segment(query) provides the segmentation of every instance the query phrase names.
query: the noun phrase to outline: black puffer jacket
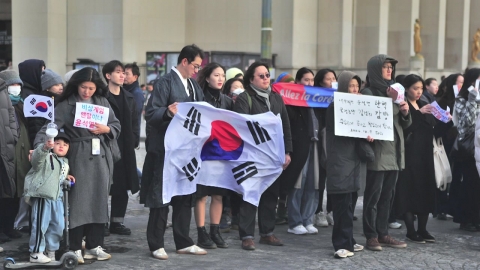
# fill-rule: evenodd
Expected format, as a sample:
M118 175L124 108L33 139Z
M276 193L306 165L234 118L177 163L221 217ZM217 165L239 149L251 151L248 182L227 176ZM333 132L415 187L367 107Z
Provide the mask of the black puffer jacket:
M0 198L12 198L15 194L16 190L15 175L15 166L14 161L15 149L15 145L18 139L17 130L17 125L15 117L15 112L7 91L7 86L4 80L0 79L0 124L2 128L0 130L0 154L1 158L0 167Z

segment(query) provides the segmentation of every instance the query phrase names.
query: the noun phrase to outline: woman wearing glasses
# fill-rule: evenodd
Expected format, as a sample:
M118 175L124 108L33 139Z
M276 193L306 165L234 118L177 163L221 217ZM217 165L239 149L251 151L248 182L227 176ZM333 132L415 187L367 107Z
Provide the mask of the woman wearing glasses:
M287 111L281 96L271 90L269 68L266 64L259 62L254 62L247 70L244 77L245 92L239 95L234 106L234 111L244 114L258 114L270 111L276 115L280 114L282 120L286 154L285 159L284 169L290 164L290 154L292 151L292 145L290 127ZM279 193L279 181L277 180L262 194L258 208L259 216L258 214L259 231L261 235L260 243L277 246L283 245L282 241L277 238L273 233L275 226L275 209ZM255 246L253 241L255 226L255 216L257 211L257 207L242 200L240 207L239 220L239 233L242 240L242 248L246 250L254 250Z
M222 248L227 248L228 244L223 239L220 233L219 228L220 219L222 214L222 196L228 196L230 191L223 188L207 186L198 184L196 195L195 216L198 233L197 245L203 248L213 249L217 247ZM229 110L233 110L233 101L227 96L222 93L222 88L225 82L225 68L214 61L204 67L200 72L197 81L203 90L206 102L217 108ZM207 233L205 226L205 217L207 196L211 196L210 213L210 233Z

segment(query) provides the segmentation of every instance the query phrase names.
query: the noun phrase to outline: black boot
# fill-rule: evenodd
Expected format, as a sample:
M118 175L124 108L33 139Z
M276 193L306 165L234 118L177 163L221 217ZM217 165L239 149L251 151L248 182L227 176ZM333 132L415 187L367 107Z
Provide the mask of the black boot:
M213 241L214 243L215 241L216 246L220 248L227 248L228 246L228 245L223 239L219 231L219 225L217 224L211 224L210 227L210 236Z
M207 249L213 249L217 248L216 244L214 243L207 232L205 227L203 226L201 227L197 227L198 235L197 245L200 247Z

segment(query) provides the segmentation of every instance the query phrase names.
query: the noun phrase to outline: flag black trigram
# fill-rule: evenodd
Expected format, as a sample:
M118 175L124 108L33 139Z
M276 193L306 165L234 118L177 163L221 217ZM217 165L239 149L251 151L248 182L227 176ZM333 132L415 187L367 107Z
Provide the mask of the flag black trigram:
M34 105L36 101L35 97L34 99L33 97L32 100L30 102L31 105Z
M193 181L194 179L197 175L200 169L198 162L195 158L193 158L190 163L183 167L182 169L185 173L189 181Z
M264 128L260 126L258 122L255 122L247 121L247 124L249 129L256 144L257 145L261 144L259 143L264 143L271 140L271 139L268 133Z
M48 106L51 107L53 105L51 101L49 101L51 100L47 101Z
M49 112L48 114L49 118L52 118L52 112Z
M253 162L246 162L232 169L232 173L234 174L234 178L237 180L237 184L240 185L242 182L255 175L259 173Z
M37 113L35 110L31 110L30 112L33 116L34 115Z
M188 111L187 118L184 123L184 128L185 128L194 134L198 136L198 132L200 127L201 121L201 113L193 107Z

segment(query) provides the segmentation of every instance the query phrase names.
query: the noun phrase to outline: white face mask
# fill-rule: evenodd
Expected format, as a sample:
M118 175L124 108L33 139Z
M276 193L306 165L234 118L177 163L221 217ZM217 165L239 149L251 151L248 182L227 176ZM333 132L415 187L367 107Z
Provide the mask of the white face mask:
M18 96L20 94L21 90L21 86L17 85L19 86L8 86L8 93L14 96Z

